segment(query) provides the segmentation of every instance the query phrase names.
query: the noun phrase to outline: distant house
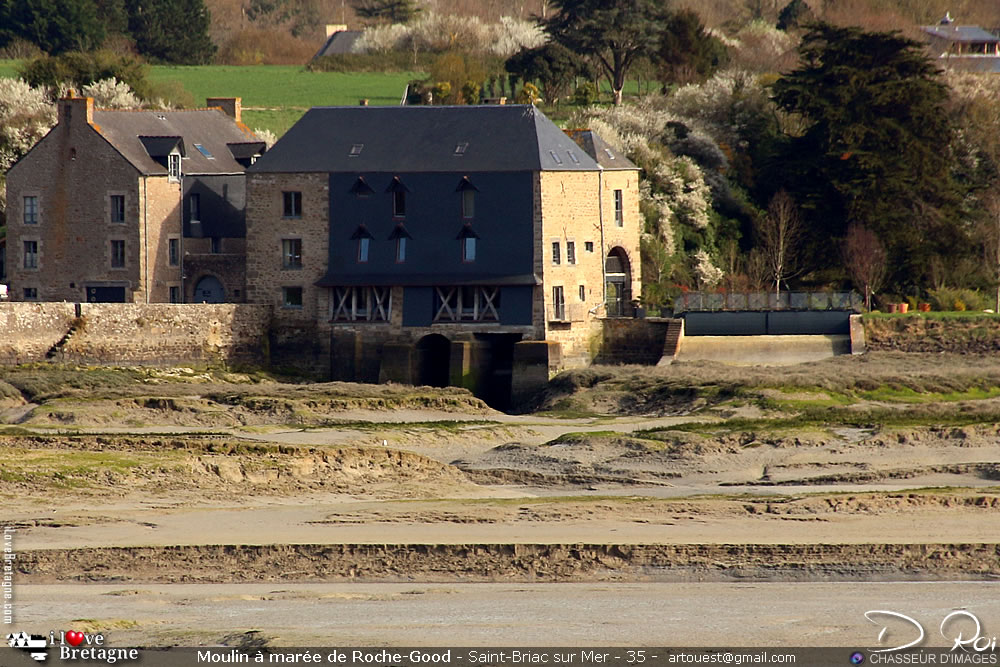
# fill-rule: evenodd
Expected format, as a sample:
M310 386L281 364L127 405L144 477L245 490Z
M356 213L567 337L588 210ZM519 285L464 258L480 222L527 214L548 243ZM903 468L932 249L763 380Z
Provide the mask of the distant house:
M325 56L338 55L353 53L355 45L362 35L364 31L353 31L347 30L346 24L326 25L326 41L313 57L313 59Z
M212 302L245 300L245 170L266 148L241 121L240 98L211 98L207 109L178 111L131 111L94 109L93 99L71 96L58 101L58 124L7 173L8 219L6 265L12 300L115 302Z
M641 224L637 167L591 132L583 130L568 136L533 106L442 106L312 108L248 171L247 236L249 301L274 304L276 325L303 332L323 350L335 378L357 380L509 387L515 348L525 341L546 341L551 369L586 365L596 352L602 317L632 316L631 298L640 294L639 240Z
M1000 37L978 26L956 25L950 15L946 15L938 25L922 26L922 31L928 36L930 49L933 56L939 59L943 65L960 69L1000 73Z

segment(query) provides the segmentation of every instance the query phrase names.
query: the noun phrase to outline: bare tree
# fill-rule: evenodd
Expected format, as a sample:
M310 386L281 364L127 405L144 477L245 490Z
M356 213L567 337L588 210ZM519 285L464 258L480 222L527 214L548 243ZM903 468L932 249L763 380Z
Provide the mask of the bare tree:
M781 283L796 275L799 271L798 263L803 232L802 224L794 200L783 188L772 198L767 213L757 220L757 236L758 246L763 254L768 273L774 285L776 295L780 293Z
M871 310L871 295L880 288L885 278L887 269L885 248L875 233L859 223L853 223L849 226L844 246L844 260L847 270L855 284L863 287L866 309Z

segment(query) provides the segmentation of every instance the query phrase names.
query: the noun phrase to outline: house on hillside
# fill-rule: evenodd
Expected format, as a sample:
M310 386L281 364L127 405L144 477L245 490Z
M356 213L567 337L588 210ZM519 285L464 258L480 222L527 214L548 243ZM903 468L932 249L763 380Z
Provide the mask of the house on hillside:
M978 26L956 25L949 13L938 25L922 26L921 29L928 37L931 54L946 66L964 70L1000 73L1000 36Z
M589 130L567 135L533 106L443 106L313 108L248 171L247 199L248 300L275 305L275 325L289 334L285 342L308 340L336 379L469 386L482 395L510 390L512 369L521 355L541 355L546 371L588 364L596 351L603 316L632 316L630 301L640 293L639 249L640 221L637 167ZM281 340L272 342L272 355L280 348Z
M347 30L347 25L341 24L328 24L326 27L326 40L323 45L313 57L314 61L318 57L340 55L354 53L355 45L363 34L363 31L355 31Z
M211 98L206 109L177 111L131 111L94 109L93 99L71 95L58 101L58 124L7 173L8 220L6 266L12 300L163 303L168 302L240 302L245 300L245 170L266 148L241 121L240 98Z

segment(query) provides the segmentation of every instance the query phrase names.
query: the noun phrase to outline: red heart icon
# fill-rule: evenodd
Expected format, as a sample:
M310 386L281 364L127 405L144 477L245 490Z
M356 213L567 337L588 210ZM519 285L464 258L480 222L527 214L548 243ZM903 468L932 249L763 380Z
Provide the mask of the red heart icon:
M84 633L70 630L65 633L65 638L67 642L71 645L75 647L79 645L83 642L85 637Z

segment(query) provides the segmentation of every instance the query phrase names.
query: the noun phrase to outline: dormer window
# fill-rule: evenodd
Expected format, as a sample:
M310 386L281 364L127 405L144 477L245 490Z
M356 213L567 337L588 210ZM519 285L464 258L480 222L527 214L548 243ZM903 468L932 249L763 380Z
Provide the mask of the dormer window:
M396 263L402 263L406 261L407 241L413 237L409 234L402 223L398 223L389 236L389 240L396 240Z
M171 181L179 181L181 176L181 157L179 153L170 153L168 156L168 179Z
M394 218L403 218L406 214L406 196L408 189L400 180L398 176L392 180L386 191L392 194L392 214Z
M475 190L469 189L462 192L462 217L465 219L471 219L474 217L475 209Z
M357 263L365 263L369 261L369 254L372 236L365 225L361 223L350 238L357 241Z
M464 176L460 181L455 191L460 193L462 200L462 217L466 220L471 220L475 214L475 196L478 190L470 181L468 176Z

